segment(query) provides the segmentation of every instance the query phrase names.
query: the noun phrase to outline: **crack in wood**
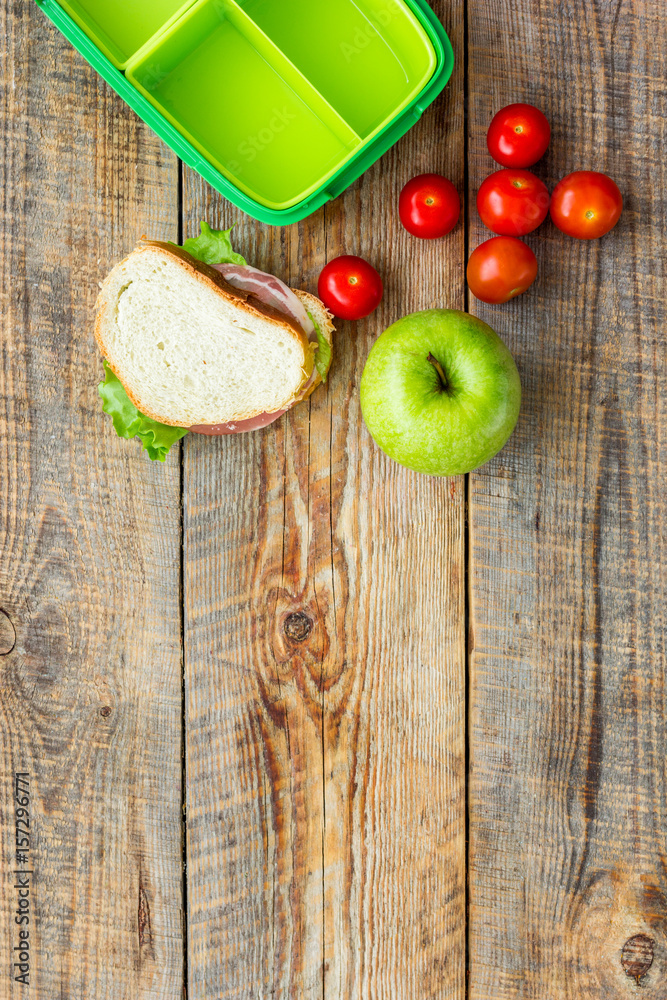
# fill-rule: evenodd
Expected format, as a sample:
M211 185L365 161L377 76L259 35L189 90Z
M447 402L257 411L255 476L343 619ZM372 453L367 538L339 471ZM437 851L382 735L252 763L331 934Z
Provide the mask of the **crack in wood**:
M139 881L138 900L138 934L139 948L142 958L147 956L154 959L155 957L153 945L150 908L147 894L143 885L141 873L140 871Z

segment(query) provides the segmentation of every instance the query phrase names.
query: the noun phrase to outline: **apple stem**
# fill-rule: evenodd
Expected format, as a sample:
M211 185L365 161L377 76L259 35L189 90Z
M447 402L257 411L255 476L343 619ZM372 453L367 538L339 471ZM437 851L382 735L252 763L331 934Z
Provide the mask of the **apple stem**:
M447 391L449 387L449 383L443 368L434 356L430 352L426 359L433 365L437 372L441 381L443 391Z

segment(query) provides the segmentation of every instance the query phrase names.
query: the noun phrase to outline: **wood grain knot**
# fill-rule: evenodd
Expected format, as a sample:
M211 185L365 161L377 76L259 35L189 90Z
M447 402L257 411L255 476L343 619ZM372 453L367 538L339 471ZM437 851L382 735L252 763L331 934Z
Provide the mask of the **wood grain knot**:
M621 964L627 976L636 980L638 984L643 977L647 974L653 962L654 954L654 940L645 934L637 934L627 940L622 950Z
M293 642L299 643L305 641L313 630L314 623L311 617L304 612L293 612L286 616L283 625L283 629L287 638Z
M100 715L105 718L109 716L111 714L112 710L113 709L109 706L105 706L100 709Z
M6 612L0 608L0 655L7 655L13 650L16 643L16 632L14 626Z

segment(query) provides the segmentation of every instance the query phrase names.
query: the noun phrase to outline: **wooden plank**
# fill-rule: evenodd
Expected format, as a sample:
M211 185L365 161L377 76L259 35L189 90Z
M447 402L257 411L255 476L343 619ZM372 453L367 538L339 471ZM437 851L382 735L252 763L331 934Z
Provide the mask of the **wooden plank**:
M463 229L444 243L419 243L402 230L395 214L399 187L416 172L434 168L463 183L463 90L460 64L454 84L420 124L342 198L299 226L272 231L235 212L188 171L184 187L185 232L194 232L201 217L225 226L238 219L235 242L251 262L312 291L324 262L344 252L357 252L374 261L388 281L383 307L366 322L338 326L334 367L326 387L265 432L218 440L186 438L184 476L186 651L186 757L188 821L189 998L326 997L330 998L463 997L464 988L464 481L438 481L413 475L384 459L362 426L358 402L359 379L369 347L379 332L399 314L435 304L462 305ZM460 52L462 41L462 4L441 2L436 7Z
M664 141L666 28L663 5L657 1L564 4L470 0L471 196L492 165L485 151L485 130L495 109L524 98L542 107L553 123L553 147L537 171L551 186L568 171L584 167L606 171L617 179L626 197L626 212L614 233L590 245L562 236L550 223L528 240L538 254L542 274L534 291L502 309L473 307L506 338L520 363L525 393L519 429L502 455L471 479L471 579L474 644L472 672L470 805L470 994L473 1000L635 996L638 975L643 997L663 1000L666 991L665 762L665 508L667 369L664 340L666 239ZM487 236L477 222L472 245Z
M92 337L93 308L100 278L143 232L177 236L177 161L66 43L33 3L0 3L0 30L7 43L2 69L0 183L3 193L0 233L2 328L0 344L0 605L3 615L0 663L1 843L4 887L0 909L3 997L136 1000L180 997L183 982L181 828L181 658L179 596L179 454L154 467L133 443L117 440L96 396L102 365ZM30 989L13 980L12 953L22 927L13 922L19 901L10 873L16 868L13 785L15 771L29 771L31 835L29 855L30 883Z

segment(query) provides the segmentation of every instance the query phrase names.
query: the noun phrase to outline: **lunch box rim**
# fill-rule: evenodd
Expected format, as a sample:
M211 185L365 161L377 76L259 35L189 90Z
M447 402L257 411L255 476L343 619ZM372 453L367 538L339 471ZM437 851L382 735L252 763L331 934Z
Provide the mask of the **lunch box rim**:
M453 72L454 56L451 42L445 30L426 0L400 0L419 20L435 50L436 64L433 73L421 91L374 136L363 144L343 163L339 169L306 198L285 209L272 209L245 193L208 161L126 77L56 0L34 0L37 4L73 46L138 115L186 164L197 172L216 190L240 209L262 223L279 226L301 221L341 194L418 121L424 111L444 89Z

